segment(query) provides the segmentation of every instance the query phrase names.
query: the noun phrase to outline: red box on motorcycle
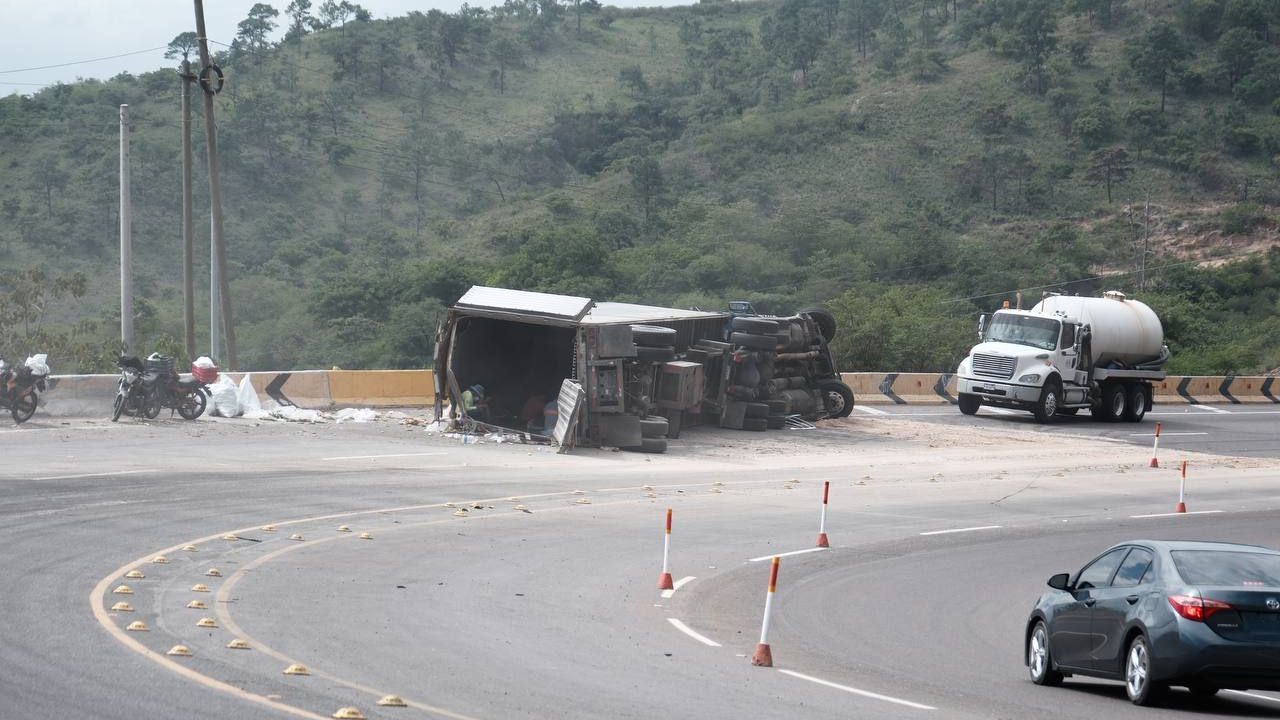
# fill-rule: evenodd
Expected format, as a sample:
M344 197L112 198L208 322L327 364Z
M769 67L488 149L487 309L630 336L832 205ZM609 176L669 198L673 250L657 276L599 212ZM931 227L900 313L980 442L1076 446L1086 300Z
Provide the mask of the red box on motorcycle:
M216 365L211 367L202 367L192 364L191 368L191 372L194 378L204 384L212 384L218 379L219 369Z

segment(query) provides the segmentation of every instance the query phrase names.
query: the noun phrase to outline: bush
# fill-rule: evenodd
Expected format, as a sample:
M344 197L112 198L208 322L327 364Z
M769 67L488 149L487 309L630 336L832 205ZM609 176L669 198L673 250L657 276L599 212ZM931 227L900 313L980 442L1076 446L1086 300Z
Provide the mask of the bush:
M1268 217L1256 203L1245 203L1237 204L1222 211L1221 216L1221 229L1224 235L1236 235L1243 234L1265 223Z

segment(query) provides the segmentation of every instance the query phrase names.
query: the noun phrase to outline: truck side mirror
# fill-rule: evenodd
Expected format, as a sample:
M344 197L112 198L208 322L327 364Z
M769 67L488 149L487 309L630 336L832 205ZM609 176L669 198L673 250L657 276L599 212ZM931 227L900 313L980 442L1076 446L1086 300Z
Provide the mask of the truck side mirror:
M985 314L981 314L978 321L978 335L979 341L983 340L985 333L985 329L987 322L988 316Z

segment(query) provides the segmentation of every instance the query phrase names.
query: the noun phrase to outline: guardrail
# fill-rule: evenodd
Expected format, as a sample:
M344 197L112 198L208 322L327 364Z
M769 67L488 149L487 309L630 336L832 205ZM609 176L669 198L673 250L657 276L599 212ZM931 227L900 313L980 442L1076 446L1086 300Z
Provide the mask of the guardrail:
M311 370L307 371L247 373L261 400L319 409L347 407L413 407L434 404L433 370ZM1280 376L1171 376L1155 385L1156 403L1206 404L1280 403ZM854 391L856 403L870 405L915 404L947 405L956 403L956 376L946 373L859 373L842 373L843 380ZM116 387L116 375L52 376L50 391L43 396L43 411L54 416L109 414ZM246 373L227 373L238 384Z

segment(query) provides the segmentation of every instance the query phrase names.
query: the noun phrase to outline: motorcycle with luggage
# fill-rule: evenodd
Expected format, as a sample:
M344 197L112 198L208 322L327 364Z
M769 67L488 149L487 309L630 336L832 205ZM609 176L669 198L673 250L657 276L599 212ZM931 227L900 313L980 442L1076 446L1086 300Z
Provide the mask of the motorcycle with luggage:
M211 369L203 364L192 366L193 378L184 381L174 369L174 357L153 353L144 363L134 356L121 356L118 364L121 370L117 394L113 408L113 421L117 421L122 413L154 420L165 407L174 410L185 420L194 420L203 414L208 404L209 390L207 384L217 377L216 365Z
M0 357L0 409L8 409L15 422L21 424L31 418L39 404L39 394L47 390L47 379L50 373L46 354L38 354L29 357L22 366L13 367Z

